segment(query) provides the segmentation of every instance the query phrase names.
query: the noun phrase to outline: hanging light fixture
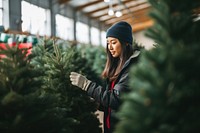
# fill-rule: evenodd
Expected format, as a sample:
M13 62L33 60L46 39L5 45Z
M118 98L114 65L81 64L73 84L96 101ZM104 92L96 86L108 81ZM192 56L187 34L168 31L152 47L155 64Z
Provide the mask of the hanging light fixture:
M113 16L114 15L114 11L112 5L112 0L109 0L109 7L108 14L109 16Z
M115 15L114 14L114 13L113 9L109 9L108 11L108 15L111 16Z
M122 16L122 12L119 10L115 13L116 17L121 17Z
M109 0L104 0L104 2L108 3L109 2L111 1Z
M109 4L108 14L109 16L113 16L115 14L116 17L121 17L122 15L122 13L120 7L122 3L121 4L121 0L118 0L118 8L116 12L114 12L113 5L113 0L105 0L103 1Z
M118 0L118 7L116 8L118 8L115 14L116 17L121 17L122 15L121 6L122 4L120 0Z

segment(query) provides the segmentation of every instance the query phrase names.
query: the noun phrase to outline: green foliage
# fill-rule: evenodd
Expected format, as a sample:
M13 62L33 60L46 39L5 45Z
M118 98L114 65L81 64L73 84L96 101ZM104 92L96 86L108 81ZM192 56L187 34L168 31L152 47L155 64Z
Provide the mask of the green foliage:
M74 86L72 86L69 80L69 73L72 71L77 71L87 75L87 74L94 73L87 65L87 61L82 57L75 47L70 47L66 50L58 47L58 45L51 45L55 42L51 40L46 40L41 42L32 49L32 54L27 57L27 49L18 49L17 46L10 48L8 45L6 50L0 50L0 54L6 55L5 57L0 59L0 128L0 132L7 133L16 133L20 132L27 133L59 133L76 133L80 132L87 133L89 132L100 133L101 130L99 121L94 113L96 110L96 104L87 95L84 91ZM94 74L89 76L91 78L95 78Z
M181 133L190 133L188 132L196 133L200 132L200 121L199 114L200 108L199 97L200 93L199 86L200 86L199 79L200 57L198 53L200 49L199 45L200 41L199 33L200 29L200 21L197 17L197 15L194 10L200 7L200 2L195 0L191 1L187 0L176 1L168 0L148 0L154 8L150 15L155 21L155 25L147 31L147 35L153 39L158 43L156 48L142 53L139 63L131 68L130 77L130 84L132 91L128 94L124 95L124 102L117 116L122 120L118 124L116 130L117 133Z
M41 93L41 88L42 82L36 78L40 75L36 70L31 69L33 67L30 63L31 58L27 56L27 49L18 49L18 46L12 47L7 46L7 50L1 50L0 53L5 55L5 57L0 59L0 91L0 131L6 133L28 132L32 133L33 132L55 132L60 130L61 126L56 127L53 125L60 123L60 118L56 117L52 110L55 108L54 102L52 102L56 100L56 97L52 95L45 95Z
M88 61L88 62L92 68L97 74L101 75L102 72L105 66L106 60L106 49L102 46L95 46L87 45L83 45L80 47L81 53L82 51L82 56L86 58Z
M90 67L92 71L93 72L88 75L88 76L93 75L93 78L87 77L90 79L91 79L100 85L104 86L105 85L105 81L102 79L101 74L105 66L106 60L106 49L102 46L83 45L80 46L76 48L81 52L81 56L86 59L88 63L87 62L88 67Z
M35 56L38 57L31 61L35 65L37 64L39 68L43 68L44 75L42 79L44 83L43 86L45 93L52 93L58 96L59 100L57 103L57 109L61 110L65 110L63 120L71 120L65 125L68 125L71 132L76 133L80 132L80 131L84 133L91 132L99 133L101 130L99 127L100 123L95 114L96 108L97 105L87 96L86 92L72 85L69 79L70 72L75 71L83 74L87 76L88 78L95 79L96 76L94 71L91 71L91 68L87 64L87 60L81 57L81 55L78 51L76 47L68 47L64 49L57 44L52 45L52 43L48 44L46 41L43 46L37 47L43 51L41 56ZM38 55L38 49L32 52ZM53 52L48 50L52 48L53 46Z

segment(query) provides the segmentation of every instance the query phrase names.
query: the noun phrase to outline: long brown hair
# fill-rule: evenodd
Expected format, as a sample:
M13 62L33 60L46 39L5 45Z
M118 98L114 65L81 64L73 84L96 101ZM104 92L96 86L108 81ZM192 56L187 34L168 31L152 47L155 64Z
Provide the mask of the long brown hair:
M111 81L117 80L116 79L120 72L122 68L125 63L133 53L133 48L131 44L128 44L119 40L122 48L122 52L120 56L120 57L115 58L113 57L112 56L110 52L109 53L108 44L106 49L107 53L107 59L105 67L102 73L102 77L107 78Z

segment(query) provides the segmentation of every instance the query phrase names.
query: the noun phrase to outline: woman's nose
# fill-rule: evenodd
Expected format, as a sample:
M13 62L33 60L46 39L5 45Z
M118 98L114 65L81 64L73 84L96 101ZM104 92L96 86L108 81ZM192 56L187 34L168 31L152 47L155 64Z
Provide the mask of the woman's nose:
M113 49L112 45L109 45L109 48L110 50Z

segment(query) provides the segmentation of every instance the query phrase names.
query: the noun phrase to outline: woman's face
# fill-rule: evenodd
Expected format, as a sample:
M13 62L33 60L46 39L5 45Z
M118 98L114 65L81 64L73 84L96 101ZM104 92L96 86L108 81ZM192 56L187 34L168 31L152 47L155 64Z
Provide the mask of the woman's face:
M122 51L122 47L120 42L117 38L109 37L107 39L107 43L108 49L113 57L116 58L114 57L119 57L120 56Z

